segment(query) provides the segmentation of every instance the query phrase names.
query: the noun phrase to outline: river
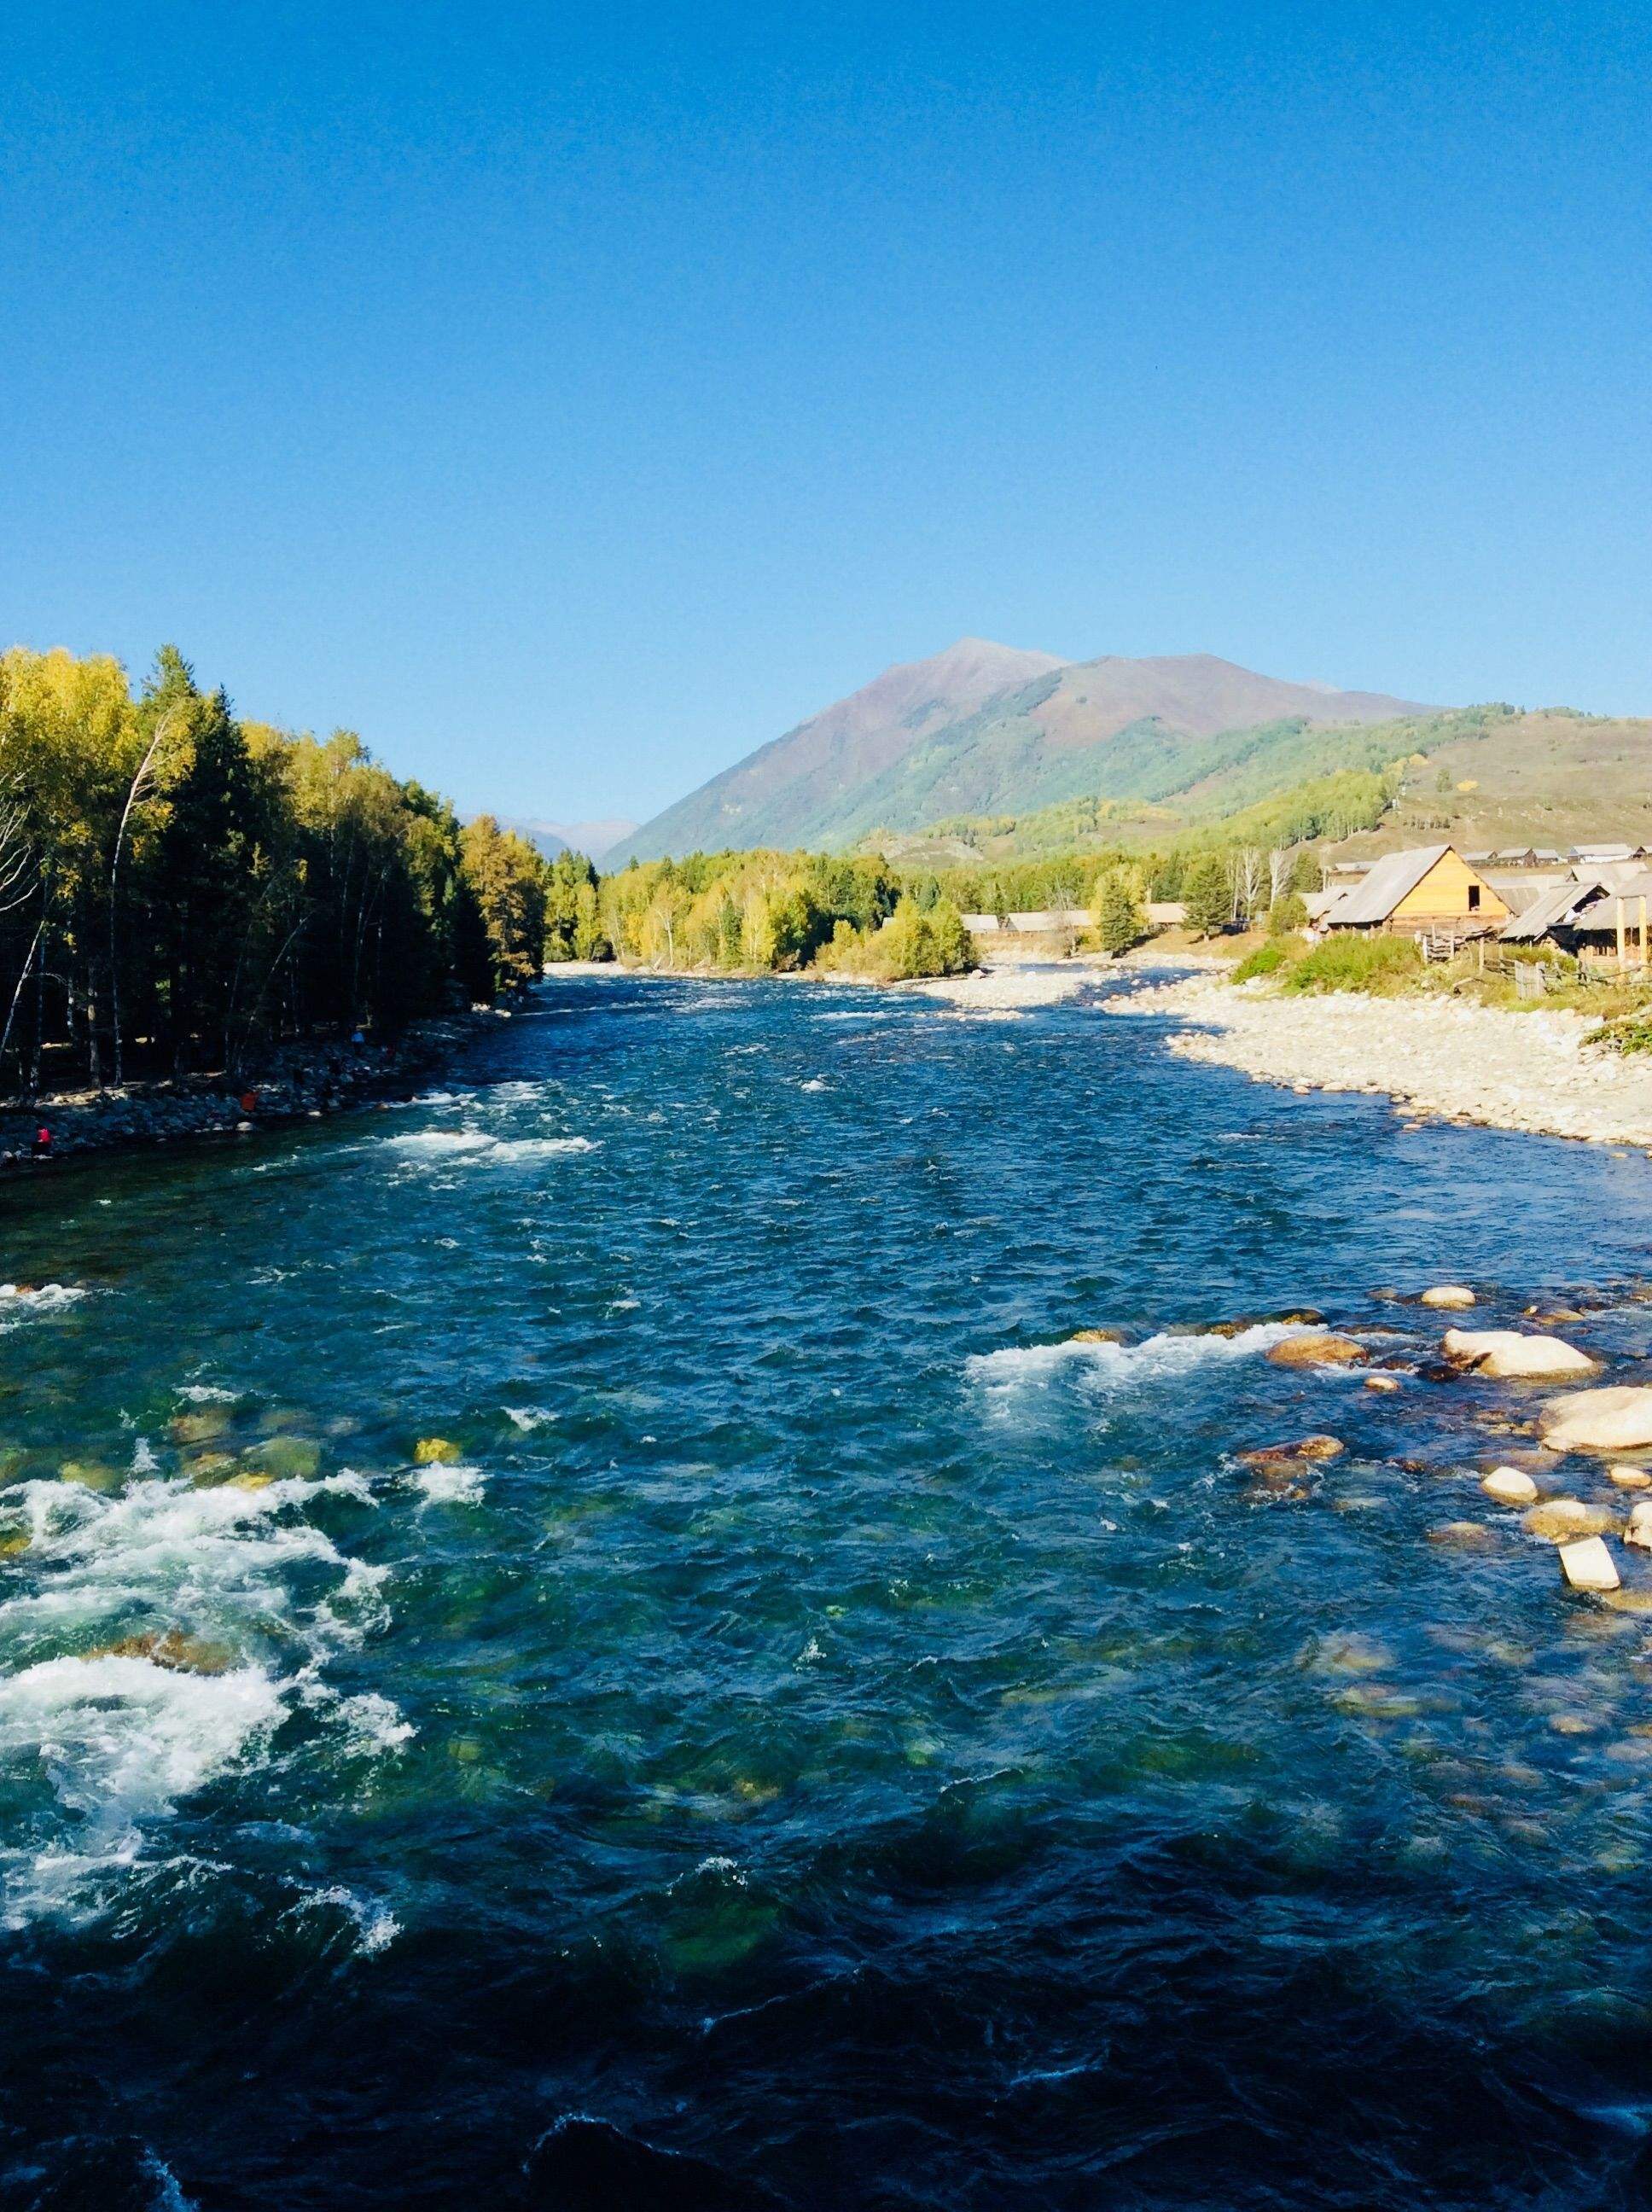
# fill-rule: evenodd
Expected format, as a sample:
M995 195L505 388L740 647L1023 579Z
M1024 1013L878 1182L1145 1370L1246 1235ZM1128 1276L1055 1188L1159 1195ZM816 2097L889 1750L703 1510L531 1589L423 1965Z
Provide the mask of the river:
M1105 1019L1092 996L1005 1019L864 991L580 977L549 984L427 1098L238 1140L40 1170L0 1194L0 2203L110 2212L336 2212L342 2207L1156 2208L1625 2206L1647 2201L1652 2118L1652 1621L1563 1593L1553 1553L1479 1494L1477 1474L1531 1445L1529 1393L1418 1375L1442 1325L1412 1301L1431 1280L1472 1281L1491 1322L1559 1299L1583 1315L1562 1332L1633 1376L1651 1343L1652 1170L1583 1146L1401 1123L1380 1100L1293 1096L1166 1055L1154 1023ZM1266 1358L1302 1305L1359 1334L1401 1389ZM1349 1448L1281 1491L1259 1486L1236 1451L1327 1430Z

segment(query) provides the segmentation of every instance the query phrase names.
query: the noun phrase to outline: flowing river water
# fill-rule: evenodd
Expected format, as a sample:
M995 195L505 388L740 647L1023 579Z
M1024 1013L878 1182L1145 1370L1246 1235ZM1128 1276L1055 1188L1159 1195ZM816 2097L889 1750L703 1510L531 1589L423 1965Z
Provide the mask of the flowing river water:
M1652 1167L1578 1146L1402 1123L1378 1100L1294 1097L1166 1056L1151 1021L1112 1022L1090 998L997 1020L871 991L573 978L478 1045L441 1094L286 1133L41 1171L1 1191L0 1788L0 2203L108 2212L330 2212L354 2207L920 2208L1631 2206L1652 2191L1652 1635L1631 1552L1619 1607L1564 1594L1553 1552L1478 1492L1486 1467L1531 1456L1531 1389L1420 1375L1442 1327L1413 1298L1431 1280L1472 1280L1492 1324L1558 1301L1582 1315L1562 1332L1635 1378L1652 1343ZM1303 1304L1357 1334L1401 1387L1267 1360ZM1260 1485L1236 1454L1317 1431L1348 1447L1285 1486ZM1558 1486L1610 1496L1589 1467Z

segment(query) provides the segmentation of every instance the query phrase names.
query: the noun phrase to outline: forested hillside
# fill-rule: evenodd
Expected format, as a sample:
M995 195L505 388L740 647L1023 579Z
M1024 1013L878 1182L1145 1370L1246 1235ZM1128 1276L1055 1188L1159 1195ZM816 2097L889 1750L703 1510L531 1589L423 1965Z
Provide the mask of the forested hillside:
M1111 655L1074 664L967 638L932 659L898 667L734 765L639 830L612 857L649 857L728 845L799 846L830 850L908 833L960 813L1025 812L1084 798L1152 805L1212 778L1239 777L1250 763L1254 786L1236 805L1315 773L1375 763L1359 728L1420 711L1396 698L1271 678L1206 653L1136 659ZM1333 726L1342 737L1327 747L1318 741Z
M1564 846L1587 838L1652 841L1652 721L1588 716L1559 708L1528 713L1499 703L1361 726L1320 726L1292 720L1184 747L1171 789L1166 765L1142 763L1119 778L1121 788L1028 811L951 816L905 836L875 833L865 842L908 866L1025 861L1071 852L1161 851L1188 839L1269 845L1357 839L1362 848L1446 838L1473 848L1522 842Z
M136 695L113 658L15 649L0 656L0 1089L32 1095L45 1083L118 1084L136 1076L240 1066L278 1040L362 1025L392 1036L411 1019L453 1004L490 1000L536 977L548 952L597 945L595 878L586 862L551 863L486 817L463 827L447 801L385 769L346 731L321 740L237 718L223 690L203 690L179 652L167 647Z

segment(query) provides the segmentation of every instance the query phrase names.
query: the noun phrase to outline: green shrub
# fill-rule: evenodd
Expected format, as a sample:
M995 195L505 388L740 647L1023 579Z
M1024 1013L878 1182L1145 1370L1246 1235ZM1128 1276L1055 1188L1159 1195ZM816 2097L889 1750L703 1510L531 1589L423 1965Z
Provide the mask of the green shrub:
M1605 1023L1588 1033L1584 1041L1626 1055L1652 1053L1652 1009L1642 1009L1637 1013Z
M1309 919L1306 905L1299 892L1291 891L1273 901L1268 910L1266 925L1270 935L1281 936L1301 932L1306 926Z
M1303 994L1339 991L1380 991L1400 988L1421 974L1422 963L1417 943L1410 938L1389 935L1357 936L1351 933L1332 936L1296 963L1281 985L1285 992Z
M1255 947L1235 968L1230 981L1236 985L1255 978L1274 974L1287 963L1288 955L1284 946L1275 942Z

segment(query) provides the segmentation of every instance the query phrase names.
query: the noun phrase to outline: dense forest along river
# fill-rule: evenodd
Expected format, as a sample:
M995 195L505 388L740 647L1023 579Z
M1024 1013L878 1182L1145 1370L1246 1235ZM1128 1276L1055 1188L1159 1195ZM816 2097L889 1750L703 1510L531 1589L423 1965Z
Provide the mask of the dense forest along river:
M1009 1020L869 992L615 979L552 981L429 1097L281 1134L39 1172L1 1189L0 1742L0 2203L239 2212L446 2206L910 2208L1630 2206L1652 2185L1652 1636L1627 1548L1623 1606L1564 1595L1553 1551L1479 1494L1477 1475L1531 1449L1529 1391L1401 1370L1435 1352L1442 1322L1412 1301L1430 1281L1471 1280L1492 1323L1559 1302L1582 1315L1562 1331L1633 1377L1651 1338L1652 1167L1576 1146L1402 1124L1380 1100L1296 1097L1166 1056L1153 1023L1108 1019L1096 995ZM1398 1391L1266 1357L1306 1304L1399 1367ZM1238 1452L1325 1431L1348 1449L1270 1485Z

